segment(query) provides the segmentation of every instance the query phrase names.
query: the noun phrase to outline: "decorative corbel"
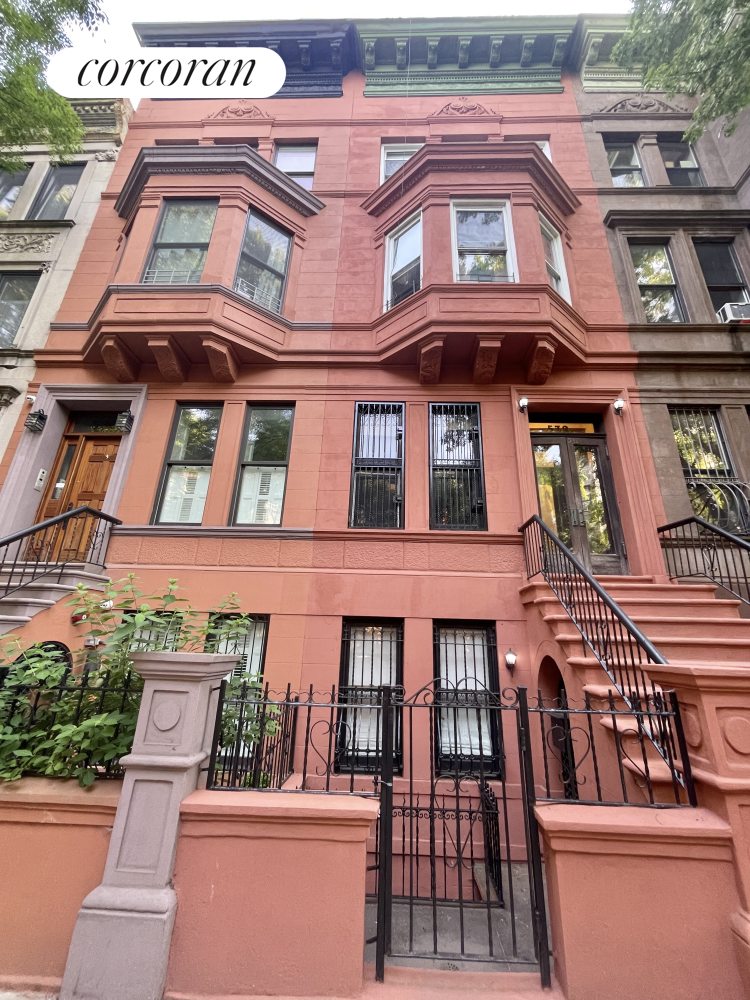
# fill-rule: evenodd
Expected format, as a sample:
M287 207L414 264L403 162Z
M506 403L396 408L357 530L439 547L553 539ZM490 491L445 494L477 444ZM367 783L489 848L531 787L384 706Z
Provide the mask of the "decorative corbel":
M301 63L303 70L307 70L311 69L311 40L302 40L298 42Z
M375 40L364 40L364 53L365 71L374 70L376 65L375 54Z
M234 383L237 379L239 373L240 365L231 347L219 339L211 337L202 337L202 346L206 352L213 376L216 381L224 383Z
M590 41L585 61L585 66L596 66L599 56L599 51L604 38L604 35L592 35Z
M489 64L491 68L498 68L500 65L502 45L504 36L502 35L491 36L490 43L490 55Z
M533 340L527 356L527 368L526 379L528 384L538 385L546 383L551 373L555 355L555 344L551 339L543 336L537 336Z
M555 67L562 65L564 53L569 35L565 34L560 34L555 36L554 41L553 55L552 56L551 65Z
M458 68L461 69L467 68L469 63L469 54L472 37L470 36L466 36L462 37L459 37L458 46Z
M520 63L522 67L530 66L532 61L533 49L536 36L535 34L533 35L524 35L522 38L522 49Z
M499 352L503 341L503 336L479 336L476 340L473 367L473 383L478 384L488 384L493 381L496 371Z
M407 62L408 38L396 38L396 61L397 69L402 71L407 69Z
M147 337L147 343L156 359L157 365L162 376L167 382L180 383L186 381L190 363L177 342L171 335Z
M421 384L431 385L439 383L443 346L445 337L437 336L424 341L419 347L419 380Z
M340 69L342 65L342 47L341 40L332 40L330 43L330 53L332 66L336 69Z
M125 344L116 335L109 335L102 338L100 350L105 366L112 377L117 381L123 383L131 383L136 381L140 367L140 363Z
M431 36L427 38L427 65L429 70L433 70L437 68L438 47L440 39L439 36Z

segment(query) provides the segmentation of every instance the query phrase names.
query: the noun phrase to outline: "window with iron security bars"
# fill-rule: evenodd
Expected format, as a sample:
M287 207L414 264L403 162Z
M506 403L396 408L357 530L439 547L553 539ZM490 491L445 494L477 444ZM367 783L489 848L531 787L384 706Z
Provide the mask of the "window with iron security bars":
M337 729L337 759L340 767L369 772L380 768L382 755L382 691L385 686L394 687L402 685L403 622L398 621L380 622L364 620L343 621L339 699L347 706L340 710ZM397 711L394 721L394 768L401 769L401 755L400 716Z
M502 758L501 742L494 713L489 710L495 703L499 685L495 628L490 624L434 622L433 632L437 714L435 740L441 770L491 775L500 773Z
M254 615L252 624L247 625L247 632L241 635L232 635L226 636L216 641L211 641L210 633L206 648L215 653L237 654L240 658L233 671L233 676L240 677L245 673L249 673L259 678L263 677L269 619L267 615ZM212 619L216 626L234 616L216 616Z
M486 511L485 506L479 404L430 404L431 515L430 524L431 529L454 530L486 530Z
M404 407L401 403L357 403L356 410L349 526L353 528L404 528L403 504L403 479L404 469L403 446L403 429Z

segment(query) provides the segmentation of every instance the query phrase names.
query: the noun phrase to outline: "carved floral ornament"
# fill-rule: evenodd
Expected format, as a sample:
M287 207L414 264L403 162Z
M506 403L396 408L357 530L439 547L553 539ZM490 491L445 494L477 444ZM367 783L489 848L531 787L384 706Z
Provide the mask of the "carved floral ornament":
M0 234L0 252L17 254L22 253L37 254L48 253L51 249L55 234L21 233Z
M227 105L212 115L206 120L235 120L244 121L257 119L268 120L273 120L271 116L265 113L259 108L246 99L239 99Z
M456 99L446 104L439 110L432 113L428 117L432 118L441 117L482 117L487 116L500 117L494 110L488 109L479 103L470 99L466 96L461 96Z
M602 109L601 114L682 114L689 113L683 108L670 106L662 100L644 95L637 95L620 100L613 105Z

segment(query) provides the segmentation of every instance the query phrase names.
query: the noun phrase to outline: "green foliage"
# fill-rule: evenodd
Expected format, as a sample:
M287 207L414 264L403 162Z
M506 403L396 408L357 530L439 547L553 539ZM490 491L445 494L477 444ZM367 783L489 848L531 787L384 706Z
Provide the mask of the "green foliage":
M177 580L169 580L165 590L147 596L136 588L133 574L102 591L91 591L80 585L69 605L75 615L80 616L86 638L95 643L68 657L47 643L37 643L25 649L19 637L8 637L0 647L0 779L15 780L27 774L56 777L75 777L83 787L117 766L118 760L132 748L143 683L133 668L132 651L162 649L190 651L216 650L222 642L238 640L255 626L252 617L240 613L235 593L207 612L198 611L177 595ZM260 681L245 671L232 678L230 689L243 686L260 696Z
M613 50L613 58L627 68L642 67L645 89L665 91L670 99L679 94L701 97L685 136L686 141L696 141L711 122L724 118L724 135L731 135L735 128L737 115L750 104L750 0L635 0L628 31Z
M0 0L0 171L13 171L23 167L23 155L16 149L34 143L46 144L55 159L68 160L80 149L84 131L81 122L67 101L47 86L44 75L49 57L69 45L67 32L74 23L92 30L104 19L100 9L100 0Z

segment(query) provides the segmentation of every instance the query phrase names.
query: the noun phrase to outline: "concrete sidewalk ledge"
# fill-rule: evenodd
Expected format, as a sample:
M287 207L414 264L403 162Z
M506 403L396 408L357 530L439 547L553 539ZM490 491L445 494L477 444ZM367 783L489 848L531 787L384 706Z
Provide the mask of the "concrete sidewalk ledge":
M379 799L353 795L337 795L314 792L255 791L218 791L198 790L187 797L181 804L181 816L183 821L194 822L219 820L229 822L250 820L254 823L275 822L291 820L308 824L332 824L350 826L370 825L377 817L379 809Z

